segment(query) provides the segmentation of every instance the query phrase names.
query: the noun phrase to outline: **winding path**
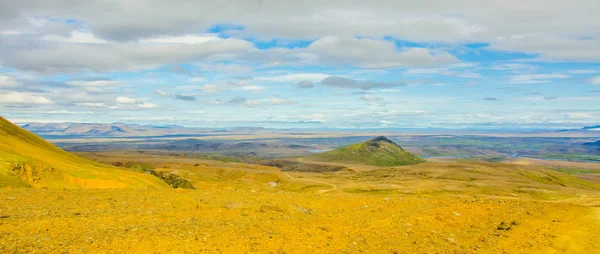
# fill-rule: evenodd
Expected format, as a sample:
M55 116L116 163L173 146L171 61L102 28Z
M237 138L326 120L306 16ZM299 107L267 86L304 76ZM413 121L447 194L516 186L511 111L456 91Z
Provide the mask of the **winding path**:
M331 189L325 190L320 190L315 193L322 194L333 191L337 189L337 185L321 181L312 179L302 178L297 178L292 176L288 173L283 171L280 171L289 178L293 180L301 180L308 181L325 185L328 185L332 187Z

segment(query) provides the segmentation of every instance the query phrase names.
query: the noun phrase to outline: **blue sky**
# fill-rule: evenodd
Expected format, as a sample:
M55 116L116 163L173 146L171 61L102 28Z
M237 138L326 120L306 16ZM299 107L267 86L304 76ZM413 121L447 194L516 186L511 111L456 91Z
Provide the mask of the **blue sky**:
M367 4L362 1L306 1L297 3L234 1L227 5L219 5L209 1L175 1L168 3L148 0L132 2L95 1L91 3L51 1L42 6L18 2L6 4L6 15L0 15L0 115L17 122L120 122L211 127L254 126L278 128L462 128L488 126L503 128L564 128L598 124L600 113L600 19L594 11L600 9L598 1L513 1L439 3L426 5L417 1L377 1Z

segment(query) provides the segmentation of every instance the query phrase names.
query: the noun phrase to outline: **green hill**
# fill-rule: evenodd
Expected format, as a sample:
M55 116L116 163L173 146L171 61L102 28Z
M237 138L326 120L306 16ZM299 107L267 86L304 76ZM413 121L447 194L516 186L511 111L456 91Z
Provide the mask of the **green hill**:
M148 174L127 171L88 160L64 151L34 134L23 129L0 117L0 187L7 186L23 186L57 188L164 188L169 187L159 179Z
M425 161L424 160L408 152L387 138L382 136L364 142L351 145L330 151L310 156L309 158L318 161L356 163L379 166L397 166L417 164Z

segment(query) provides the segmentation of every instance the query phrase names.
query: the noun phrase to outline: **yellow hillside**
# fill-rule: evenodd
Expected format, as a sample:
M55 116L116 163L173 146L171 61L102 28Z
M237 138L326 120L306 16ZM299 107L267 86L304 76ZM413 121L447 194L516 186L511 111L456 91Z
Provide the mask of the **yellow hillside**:
M0 117L0 186L24 186L58 188L159 188L168 187L163 181L150 175L122 170L85 159L64 151L34 134L23 129Z

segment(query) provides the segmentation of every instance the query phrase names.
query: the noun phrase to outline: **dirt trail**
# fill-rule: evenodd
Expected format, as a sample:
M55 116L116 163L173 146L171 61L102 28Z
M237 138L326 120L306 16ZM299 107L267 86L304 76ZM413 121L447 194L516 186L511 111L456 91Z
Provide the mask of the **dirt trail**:
M304 178L297 178L290 175L289 173L285 172L282 171L282 173L292 180L297 180L308 181L320 184L328 185L332 187L331 189L325 190L321 190L317 191L318 194L322 194L333 191L337 189L337 185L329 183L322 181L312 179Z

